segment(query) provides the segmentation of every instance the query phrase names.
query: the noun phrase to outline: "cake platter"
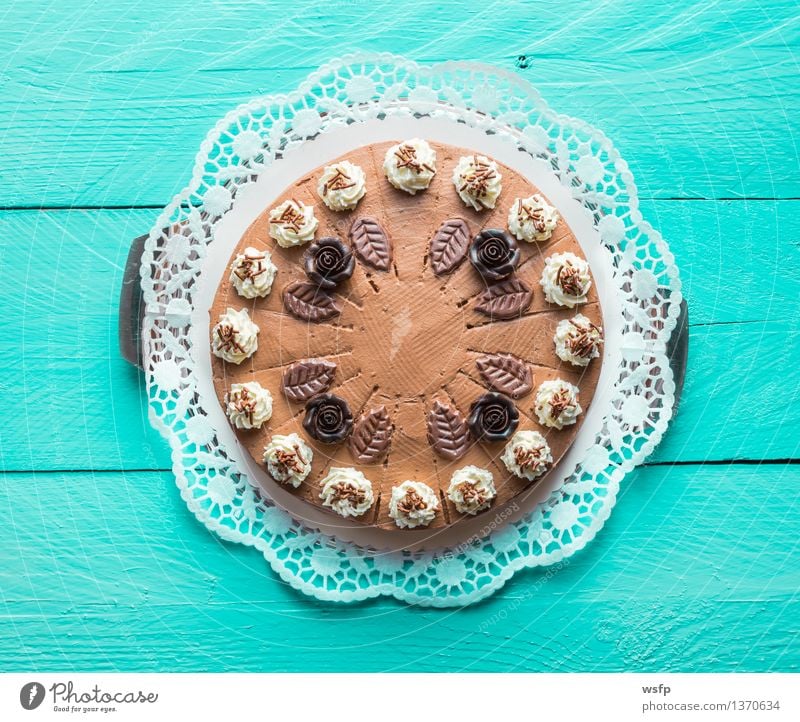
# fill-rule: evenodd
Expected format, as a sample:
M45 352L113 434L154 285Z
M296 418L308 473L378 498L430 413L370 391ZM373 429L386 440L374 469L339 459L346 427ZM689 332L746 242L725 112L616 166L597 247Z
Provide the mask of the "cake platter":
M205 525L225 538L258 547L281 577L300 590L326 600L347 601L385 594L424 604L444 606L470 603L496 590L518 568L557 563L588 543L611 512L622 477L656 447L676 404L676 383L669 356L685 358L685 322L677 270L665 242L640 217L631 173L605 136L583 124L552 113L529 84L512 74L472 63L423 66L391 56L349 57L319 69L294 94L257 99L225 116L203 143L191 183L162 214L147 239L131 250L131 264L140 266L141 312L137 285L128 274L121 306L122 349L146 369L151 419L171 443L175 476L186 504ZM534 185L557 208L590 265L603 314L605 345L594 398L569 450L543 479L473 517L445 520L426 529L392 529L390 524L354 524L326 513L274 482L229 424L214 388L208 317L236 244L285 188L316 168L366 146L413 136L487 155Z

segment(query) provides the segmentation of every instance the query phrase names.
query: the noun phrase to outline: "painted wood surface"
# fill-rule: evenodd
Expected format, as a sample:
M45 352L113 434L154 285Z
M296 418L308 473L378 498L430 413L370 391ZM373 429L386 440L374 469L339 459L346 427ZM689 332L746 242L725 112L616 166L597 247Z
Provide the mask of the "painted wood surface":
M656 2L442 2L252 3L18 3L5 13L0 38L0 305L0 500L7 536L0 552L0 669L268 670L798 670L797 549L800 536L799 401L800 181L797 154L800 96L797 4L788 0L687 5ZM481 59L522 73L558 111L583 118L607 131L631 165L643 197L642 212L664 235L678 259L691 311L690 361L684 398L673 427L646 467L628 478L613 516L600 537L551 578L540 572L519 573L496 597L469 609L443 612L410 608L388 600L347 607L316 604L281 584L256 552L216 540L186 511L171 478L167 448L147 423L142 378L118 356L116 306L129 239L147 230L157 211L188 179L199 142L218 116L257 93L289 90L320 62L355 49L392 51L422 60Z
M255 550L219 542L194 520L179 500L170 473L58 473L8 474L0 493L0 503L9 511L16 533L6 544L0 578L4 601L0 656L4 668L173 670L178 671L235 670L569 671L592 670L799 670L800 652L794 642L800 632L800 602L797 598L797 525L792 518L800 504L800 469L792 464L761 467L727 465L720 467L657 467L638 470L625 488L608 528L587 548L553 576L541 571L523 572L490 601L459 610L414 609L387 599L353 606L319 605L278 582Z
M355 0L333 4L312 0L269 2L84 2L59 9L42 2L17 3L0 36L0 57L7 58L0 101L0 155L11 172L0 187L0 205L163 205L186 183L200 142L219 116L257 94L293 89L309 72L335 56L358 50L395 52L423 61L482 60L518 71L537 86L556 109L595 124L613 138L632 169L644 197L800 197L800 179L785 169L797 165L798 108L797 63L791 48L799 40L795 0L741 1L707 4L581 0L532 3L527 1Z

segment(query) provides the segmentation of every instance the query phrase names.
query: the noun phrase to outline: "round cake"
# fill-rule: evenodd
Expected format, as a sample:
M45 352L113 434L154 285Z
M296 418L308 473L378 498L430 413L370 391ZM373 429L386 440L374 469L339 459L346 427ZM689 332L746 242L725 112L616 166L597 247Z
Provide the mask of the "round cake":
M416 138L361 147L302 177L272 202L242 236L217 291L209 319L215 392L243 446L270 480L341 519L385 529L436 529L500 507L547 475L571 446L593 396L602 364L602 315L590 269L570 228L540 191L514 170L474 151Z

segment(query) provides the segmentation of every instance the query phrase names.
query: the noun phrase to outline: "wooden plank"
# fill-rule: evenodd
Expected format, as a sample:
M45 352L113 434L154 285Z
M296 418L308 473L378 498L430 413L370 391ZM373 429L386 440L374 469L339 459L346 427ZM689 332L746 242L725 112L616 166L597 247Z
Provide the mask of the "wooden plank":
M0 505L9 511L13 531L0 551L1 614L6 633L0 636L0 670L9 671L29 668L144 671L148 670L339 671L407 670L412 671L644 671L799 671L800 651L794 641L800 631L794 552L800 528L795 511L800 503L800 469L797 465L735 466L652 468L636 471L625 484L613 516L597 539L558 571L522 571L488 602L462 610L440 611L408 607L386 600L353 606L321 605L280 584L256 550L218 541L188 515L168 473L6 474L0 478Z
M797 146L800 90L792 44L797 40L796 7L792 0L767 0L756 8L744 3L686 8L653 0L635 4L578 0L565 7L533 7L524 0L494 3L423 0L410 7L385 0L344 3L330 14L315 0L263 5L238 1L222 4L140 2L124 8L98 3L64 14L32 3L18 3L6 14L0 50L6 59L0 102L0 155L3 159L0 206L163 204L188 182L195 155L205 134L227 111L261 93L291 91L313 68L354 48L401 53L423 61L480 59L520 73L537 86L555 109L599 126L614 140L629 163L644 197L800 197Z
M797 458L800 454L800 445L795 430L800 422L798 404L800 387L794 377L793 365L800 347L800 319L765 323L717 325L690 329L688 369L681 404L666 437L649 460L657 462L689 460L698 462L723 459L744 459L759 460Z
M647 200L641 203L642 216L661 233L674 255L680 272L683 293L689 303L691 325L707 325L729 323L752 323L786 319L792 317L794 301L800 293L800 203L743 200L726 201L667 202Z
M130 238L146 230L157 212L149 210L122 211L20 211L0 213L0 262L6 273L0 292L1 307L18 310L0 319L0 332L25 353L21 360L15 353L0 355L0 377L5 391L0 397L0 417L16 421L0 429L0 454L6 470L169 468L169 450L147 421L142 377L118 356L116 304ZM788 314L800 292L800 202L652 202L645 212L662 227L681 266L692 324L688 378L681 412L653 460L662 461L743 458L753 459L797 457L796 427L800 424L800 404L795 403L800 372L795 362L800 344L797 315ZM736 248L727 241L733 230L740 231ZM775 398L785 399L775 411Z
M117 356L115 346L90 359L74 359L64 355L27 358L22 366L14 359L0 359L3 387L8 390L0 399L0 414L15 422L0 429L0 457L6 470L170 468L167 444L150 427L146 416L145 391L141 375ZM797 322L788 329L793 335L787 341L787 327L783 323L727 325L691 330L689 365L683 399L677 416L650 461L710 461L724 459L785 459L798 457L798 441L794 431L800 424L796 371L792 364L800 349Z
M260 601L218 606L199 598L195 603L122 608L109 604L63 608L45 604L7 605L3 620L9 631L0 641L0 670L7 673L44 669L51 671L203 672L575 672L798 672L799 663L794 642L800 605L794 600L776 602L753 599L727 602L705 597L686 600L607 602L601 590L594 601L558 598L539 611L511 601L497 623L488 622L490 605L450 613L401 609L389 603L372 602L364 607L337 612L333 607L295 600L292 604L271 604Z
M143 376L119 356L117 337L117 310L122 273L131 239L145 230L156 211L102 213L79 211L48 213L35 212L5 213L0 217L0 262L7 276L0 288L0 304L14 312L3 315L0 328L11 352L0 355L1 380L0 415L12 422L0 427L0 456L3 469L146 468L169 468L169 453L165 443L148 423Z

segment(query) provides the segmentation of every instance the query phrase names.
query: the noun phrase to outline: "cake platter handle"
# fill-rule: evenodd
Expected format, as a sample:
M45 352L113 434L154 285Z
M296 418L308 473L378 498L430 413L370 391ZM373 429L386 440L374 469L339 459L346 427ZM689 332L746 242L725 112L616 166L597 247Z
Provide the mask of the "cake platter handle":
M141 285L140 268L145 245L148 234L137 237L132 241L124 271L120 296L119 319L118 328L120 352L124 359L138 368L143 369L142 346L142 331L145 307Z
M677 413L684 386L688 355L689 337L688 303L684 297L681 302L676 326L671 335L667 347L667 354L673 374L673 378L675 386L673 416Z
M132 242L124 272L120 297L119 320L119 344L122 357L138 368L143 369L141 336L144 314L144 304L141 286L140 271L141 260L148 235L136 237ZM688 353L688 305L684 298L681 303L677 324L670 338L667 349L675 385L675 408L677 411L684 384Z

